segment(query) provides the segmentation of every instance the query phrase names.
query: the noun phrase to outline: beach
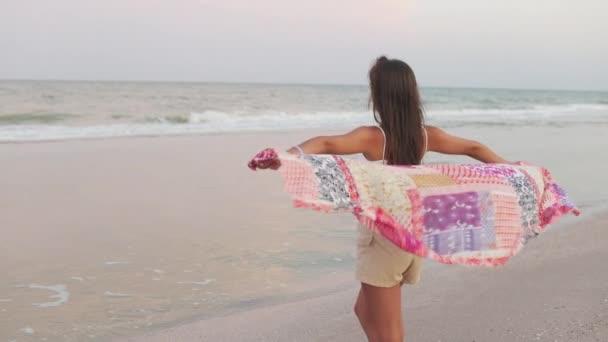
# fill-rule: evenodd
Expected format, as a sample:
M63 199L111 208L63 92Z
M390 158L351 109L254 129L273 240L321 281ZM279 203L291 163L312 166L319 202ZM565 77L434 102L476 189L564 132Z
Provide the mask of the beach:
M10 341L123 341L364 341L352 309L358 284L353 280L355 221L347 215L326 215L293 208L276 172L252 172L244 165L255 152L269 146L285 148L311 135L333 133L318 129L304 131L260 132L170 137L145 137L0 144L1 249L0 272L4 275L0 287L0 339ZM603 341L608 335L608 273L604 271L608 244L607 215L603 208L608 201L608 158L605 153L608 131L605 125L564 124L541 127L469 126L449 129L453 133L481 140L512 160L523 160L547 166L584 213L581 218L567 217L535 240L502 269L492 270L426 263L420 285L404 288L404 311L407 341ZM468 159L430 154L426 162L462 162Z
M608 253L605 244L608 215L604 214L583 222L569 230L567 226L534 243L531 250L516 258L504 268L497 270L483 270L444 266L425 273L423 281L417 286L405 288L403 301L406 335L406 341L571 341L589 342L605 341L608 336L608 277L604 266ZM229 316L195 322L125 341L366 341L365 337L358 326L352 311L352 302L357 289L353 288L317 297L247 311Z

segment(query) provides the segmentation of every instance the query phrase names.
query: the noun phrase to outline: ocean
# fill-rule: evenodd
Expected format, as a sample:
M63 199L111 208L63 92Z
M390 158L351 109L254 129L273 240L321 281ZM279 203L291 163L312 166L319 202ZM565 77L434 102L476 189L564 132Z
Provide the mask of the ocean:
M346 129L374 122L368 105L368 87L351 85L301 85L123 82L29 81L0 81L0 142L16 142L144 136L189 135L267 131L280 131L311 128ZM579 125L608 125L608 92L598 92L451 88L421 88L428 123L446 127L502 125L517 126L542 125L548 126Z

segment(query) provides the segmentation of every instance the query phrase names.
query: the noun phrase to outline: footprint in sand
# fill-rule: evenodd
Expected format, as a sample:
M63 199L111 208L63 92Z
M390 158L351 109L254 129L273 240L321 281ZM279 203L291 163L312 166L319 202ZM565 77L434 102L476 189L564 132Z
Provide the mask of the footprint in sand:
M202 286L210 284L210 283L215 281L215 279L207 279L203 281L181 281L177 282L177 284L182 285L197 285Z
M130 264L130 261L106 261L105 260L104 265L113 265L126 264Z
M36 284L30 284L28 287L31 289L44 289L55 293L51 295L47 298L57 299L55 301L40 303L33 303L32 305L39 308L46 308L59 306L68 302L70 294L67 290L66 286L61 284L57 285L53 285L49 286Z
M35 332L33 328L29 327L26 327L19 330L25 334L29 335L33 335L34 333Z
M123 293L118 293L107 291L103 294L106 296L111 297L119 297L123 298L127 297L131 297L131 295Z

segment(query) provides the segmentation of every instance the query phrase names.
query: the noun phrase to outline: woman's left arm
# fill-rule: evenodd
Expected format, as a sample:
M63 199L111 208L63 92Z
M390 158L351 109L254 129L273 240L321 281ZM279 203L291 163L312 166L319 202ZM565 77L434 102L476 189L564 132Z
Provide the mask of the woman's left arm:
M473 140L464 139L459 137L453 136L436 127L430 126L425 126L428 134L428 150L444 154L459 155L465 155L485 163L508 163L508 161L483 144Z

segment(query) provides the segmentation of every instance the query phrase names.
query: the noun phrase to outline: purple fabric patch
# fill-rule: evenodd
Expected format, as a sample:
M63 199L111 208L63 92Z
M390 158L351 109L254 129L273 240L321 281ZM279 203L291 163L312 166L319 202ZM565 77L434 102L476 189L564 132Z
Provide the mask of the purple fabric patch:
M508 177L513 176L516 172L514 168L507 165L485 164L472 164L468 166L469 168L484 176L497 177Z
M436 231L443 231L457 227L468 226L480 226L480 218L479 197L477 193L473 192L468 192L459 194L430 196L426 197L423 201L423 206L425 210L425 232L432 233Z
M475 192L467 192L458 194L429 196L423 199L424 215L424 238L427 246L440 255L445 255L465 251L472 251L481 250L487 243L488 238L494 239L483 228L489 226L482 219L483 215L482 211L488 210L488 203L482 207L479 194Z

